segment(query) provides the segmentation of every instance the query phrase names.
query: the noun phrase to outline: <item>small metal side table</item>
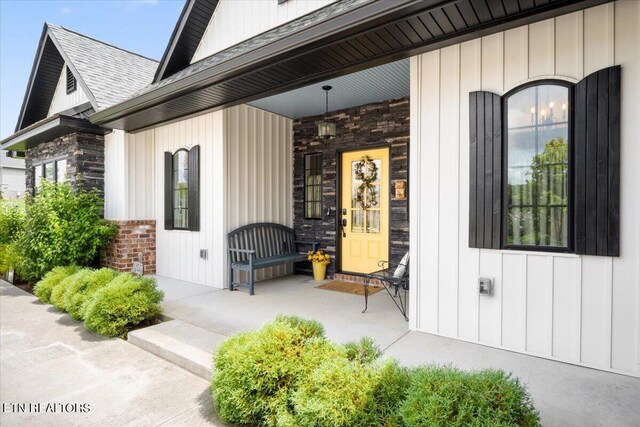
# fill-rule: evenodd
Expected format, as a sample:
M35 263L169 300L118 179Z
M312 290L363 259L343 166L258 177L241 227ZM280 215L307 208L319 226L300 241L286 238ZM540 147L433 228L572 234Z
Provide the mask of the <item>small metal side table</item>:
M398 309L404 317L405 321L408 321L407 312L407 292L409 288L409 277L408 266L406 266L404 275L397 278L394 274L398 265L393 265L385 261L381 261L378 265L386 268L367 274L361 274L365 279L364 289L365 297L365 307L362 313L366 313L368 306L368 302L370 281L374 279L378 280L383 286L388 294L391 298Z

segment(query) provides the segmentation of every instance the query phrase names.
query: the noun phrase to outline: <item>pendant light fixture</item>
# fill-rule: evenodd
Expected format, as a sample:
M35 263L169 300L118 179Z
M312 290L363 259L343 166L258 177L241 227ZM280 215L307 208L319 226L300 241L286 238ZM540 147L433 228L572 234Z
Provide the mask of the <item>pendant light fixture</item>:
M328 113L328 94L332 87L330 86L323 86L322 88L325 92L326 97L325 116L322 121L318 122L318 135L320 138L329 139L335 137L336 133L336 127L335 123L330 122L325 119Z

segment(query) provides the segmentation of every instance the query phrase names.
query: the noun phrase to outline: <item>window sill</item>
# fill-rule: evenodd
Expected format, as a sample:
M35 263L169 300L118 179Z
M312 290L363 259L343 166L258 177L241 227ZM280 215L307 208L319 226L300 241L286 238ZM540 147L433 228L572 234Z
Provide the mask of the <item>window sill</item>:
M548 256L570 258L579 258L582 256L577 254L572 253L549 251L538 251L528 250L506 249L500 249L496 252L503 254L508 254L512 255L517 254L523 255L542 256Z

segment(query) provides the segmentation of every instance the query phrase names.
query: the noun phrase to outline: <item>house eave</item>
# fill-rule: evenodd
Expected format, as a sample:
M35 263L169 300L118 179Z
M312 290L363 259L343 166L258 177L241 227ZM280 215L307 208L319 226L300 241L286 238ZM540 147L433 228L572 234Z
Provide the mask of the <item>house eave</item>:
M23 152L40 144L71 133L78 132L84 132L93 134L104 135L109 133L113 130L93 123L85 119L59 114L55 114L17 132L0 142L0 150L7 150Z
M309 84L458 43L600 4L610 0L558 0L523 11L495 19L419 43L409 43L379 54L373 54L360 60L317 71L310 63L317 59L313 56L327 46L338 46L342 44L348 49L349 42L364 34L392 25L399 24L418 15L455 5L457 1L433 1L399 0L394 2L378 1L364 3L278 39L185 76L90 116L92 122L132 131L139 130L200 112L224 108L300 87ZM297 77L266 84L260 80L259 72L266 73L276 67ZM256 90L246 90L251 85L256 86Z

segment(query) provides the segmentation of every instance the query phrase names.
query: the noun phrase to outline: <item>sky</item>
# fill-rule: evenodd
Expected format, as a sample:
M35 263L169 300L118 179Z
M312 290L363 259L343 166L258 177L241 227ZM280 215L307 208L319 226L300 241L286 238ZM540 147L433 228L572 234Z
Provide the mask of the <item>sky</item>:
M170 36L184 4L184 0L77 0L67 1L45 0L0 0L0 140L11 135L14 131L44 22L49 22L157 60L161 58Z

